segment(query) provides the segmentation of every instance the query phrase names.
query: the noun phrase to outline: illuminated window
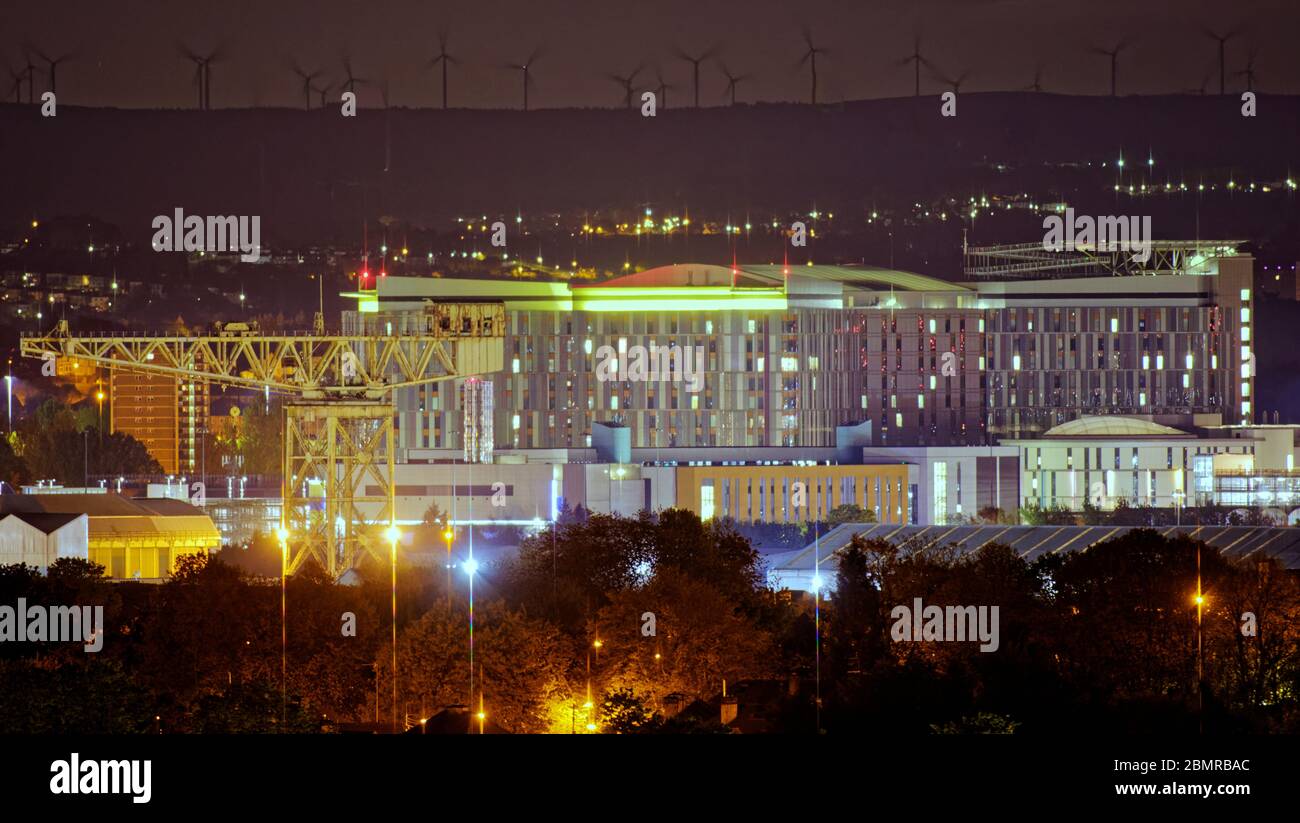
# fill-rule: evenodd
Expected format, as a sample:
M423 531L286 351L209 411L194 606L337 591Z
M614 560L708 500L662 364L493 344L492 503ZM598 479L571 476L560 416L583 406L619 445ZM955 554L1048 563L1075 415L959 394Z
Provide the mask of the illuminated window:
M700 516L702 520L709 520L713 518L714 514L714 486L712 480L705 480L701 486L701 507Z
M947 511L947 466L945 461L936 461L933 465L933 516L935 520L942 520Z

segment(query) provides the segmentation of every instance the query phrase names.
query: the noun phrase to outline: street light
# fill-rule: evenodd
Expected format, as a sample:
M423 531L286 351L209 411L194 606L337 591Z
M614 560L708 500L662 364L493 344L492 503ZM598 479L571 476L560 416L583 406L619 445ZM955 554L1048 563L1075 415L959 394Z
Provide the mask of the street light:
M282 525L276 532L281 548L281 594L282 652L281 656L282 680L282 704L281 733L284 733L287 717L287 568L287 557L288 553L287 542L290 532Z
M1204 692L1203 669L1202 640L1202 617L1205 598L1202 590L1201 567L1201 554L1200 543L1197 542L1197 590L1194 598L1197 608L1197 679L1198 701L1198 730L1203 735L1203 702Z
M447 603L448 613L451 613L452 603L452 546L455 535L448 516L445 520L445 525L442 536L446 544L447 557L446 561L447 585Z
M397 607L397 574L396 570L397 546L401 536L401 531L394 523L385 531L390 543L391 579L391 654L392 674L391 679L392 701L392 722L393 732L397 733L397 629L396 625Z
M12 359L9 362L9 373L6 374L5 381L7 390L8 420L8 429L11 434L13 430L12 415L13 377L12 374Z
M468 615L469 628L470 702L472 706L474 688L474 577L479 567L472 554L472 542L471 545L471 554L462 566L468 577L469 585L469 610ZM467 733L472 733L472 725L467 729ZM481 699L481 684L480 686L480 701Z

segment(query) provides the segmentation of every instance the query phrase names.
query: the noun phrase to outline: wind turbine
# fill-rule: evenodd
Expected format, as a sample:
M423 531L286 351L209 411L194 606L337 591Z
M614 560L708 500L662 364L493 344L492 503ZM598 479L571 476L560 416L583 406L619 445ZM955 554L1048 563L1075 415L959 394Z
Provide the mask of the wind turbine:
M1117 96L1117 65L1118 55L1131 44L1131 40L1127 39L1123 39L1118 42L1110 49L1106 49L1098 47L1092 47L1089 51L1092 53L1109 57L1111 66L1111 97Z
M432 68L441 64L442 70L442 107L445 111L448 107L448 68L449 64L459 65L459 60L447 52L447 33L442 31L439 35L439 52L428 65Z
M1043 68L1040 64L1035 67L1034 77L1032 84L1023 88L1022 91L1032 91L1036 93L1039 93L1043 91L1041 80L1042 80Z
M9 77L14 82L10 90L14 95L14 103L21 103L21 86L25 74L21 71L16 71L10 66L6 64L5 69Z
M210 53L205 60L204 65L204 90L205 104L206 108L210 110L211 106L210 83L211 73L211 64L220 59L224 56L219 49Z
M657 67L656 70L656 79L658 84L655 91L657 104L661 109L667 109L667 90L678 88L677 86L667 83L663 76L662 69Z
M934 76L943 83L951 87L954 94L959 94L961 85L967 80L970 75L970 71L964 71L954 79L941 74L936 71Z
M732 106L736 105L736 92L738 84L743 81L750 79L752 75L733 75L725 64L720 64L720 69L723 75L727 78L728 82L723 95L730 95L730 103Z
M302 68L295 59L290 65L291 70L302 80L305 105L306 110L310 110L311 93L313 89L312 81L323 73L321 70L309 72Z
M1233 38L1237 36L1240 32L1236 30L1231 30L1221 35L1215 31L1207 28L1201 28L1204 35L1218 42L1218 51L1220 82L1220 95L1224 94L1226 90L1226 65L1225 61L1226 51L1226 43Z
M368 78L358 77L354 75L352 65L349 57L345 55L342 59L342 64L345 72L346 78L340 85L346 87L347 91L355 95L355 87L357 83L364 84L370 82Z
M1194 94L1205 95L1213 73L1213 68L1211 68L1204 76L1199 87L1183 89L1183 94Z
M325 80L320 87L310 86L310 80L308 80L309 88L309 92L314 91L319 94L320 108L324 109L327 105L327 96L334 87L332 83L327 80ZM308 109L309 105L310 97L308 97ZM316 74L320 74L318 71Z
M613 73L606 75L610 80L618 84L624 89L625 95L625 104L628 109L633 108L633 84L637 76L642 70L642 66L637 66L627 76L622 76Z
M914 65L914 96L920 97L920 74L922 65L934 71L934 66L932 62L922 55L920 51L920 34L914 36L914 46L913 53L899 61L898 65L904 66L910 63Z
M817 105L817 71L816 58L819 53L829 53L826 49L816 47L813 40L811 31L806 27L803 31L803 36L807 49L800 61L799 65L806 63L810 64L811 76L811 101L813 105Z
M195 81L198 88L198 106L200 110L208 110L210 106L210 65L221 57L220 49L215 49L205 55L196 52L184 45L180 45L181 54L196 65Z
M541 57L542 49L539 44L524 62L515 64L508 65L508 68L521 71L522 75L523 93L523 111L529 111L529 89L533 82L531 78L531 69L534 63Z
M701 52L694 55L677 46L673 49L678 58L692 65L694 94L694 104L697 109L700 105L699 100L700 85L699 68L701 63L715 55L720 48L716 44Z
M185 47L182 47L183 56L195 64L196 68L194 77L194 81L198 91L198 107L201 111L204 107L204 94L203 87L204 65L203 59L197 54Z
M33 52L42 60L47 64L47 75L49 79L49 90L57 95L56 73L57 67L60 63L64 62L73 56L72 52L65 53L56 58L52 58L40 49L33 46L28 49Z
M1257 50L1253 48L1249 52L1245 69L1234 73L1235 76L1245 76L1247 83L1247 91L1254 92L1254 87L1256 75L1254 67L1257 54Z
M34 79L36 67L32 61L31 53L28 50L25 54L26 64L25 73L28 83L28 100L29 104L34 102Z

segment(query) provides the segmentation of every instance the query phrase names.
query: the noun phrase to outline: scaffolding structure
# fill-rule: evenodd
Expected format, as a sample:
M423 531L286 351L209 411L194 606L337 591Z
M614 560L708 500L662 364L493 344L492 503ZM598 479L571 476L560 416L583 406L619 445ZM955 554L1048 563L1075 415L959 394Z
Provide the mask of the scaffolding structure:
M335 580L368 552L387 560L385 529L394 523L394 389L492 373L503 369L504 307L500 302L427 304L420 328L414 333L379 335L327 335L319 327L313 332L261 333L254 327L232 324L215 334L190 336L113 333L73 335L63 320L48 334L22 336L20 354L35 358L73 358L99 366L175 376L194 381L258 389L291 397L284 407L281 528L286 531L287 568L293 574L310 558ZM379 516L366 516L377 503Z
M967 279L989 281L1054 279L1088 277L1151 275L1190 275L1215 273L1214 262L1217 258L1236 255L1245 240L1152 240L1150 258L1138 261L1131 250L1099 247L1095 244L1078 244L1074 247L1055 250L1045 248L1043 242L967 247L964 251L964 271Z

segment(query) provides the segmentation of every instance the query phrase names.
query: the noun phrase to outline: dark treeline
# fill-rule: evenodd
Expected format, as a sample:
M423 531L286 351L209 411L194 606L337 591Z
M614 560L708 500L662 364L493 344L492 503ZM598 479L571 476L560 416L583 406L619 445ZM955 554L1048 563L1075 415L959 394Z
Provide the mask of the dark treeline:
M166 584L109 583L86 561L59 559L45 575L23 566L0 567L0 604L103 605L106 631L102 652L88 655L79 643L0 643L0 732L318 732L430 717L445 707L482 705L492 727L512 732L720 732L720 693L765 683L764 729L795 733L873 733L1008 732L1027 734L1188 731L1300 732L1300 582L1270 559L1227 560L1212 548L1201 547L1203 695L1197 694L1197 544L1143 530L1075 554L1045 556L1030 564L998 544L965 556L946 549L911 552L883 542L854 541L840 554L835 591L821 599L767 589L755 550L729 521L703 523L691 513L671 509L656 516L572 518L524 540L517 556L475 577L474 662L470 669L466 571L399 562L397 573L397 706L393 707L391 570L386 561L365 560L356 585L336 585L310 566L286 581L286 698L281 705L281 593L274 547L264 540L181 562ZM893 638L894 608L918 598L928 605L998 607L998 650L981 653L978 642L901 642ZM820 618L820 686L816 630Z

